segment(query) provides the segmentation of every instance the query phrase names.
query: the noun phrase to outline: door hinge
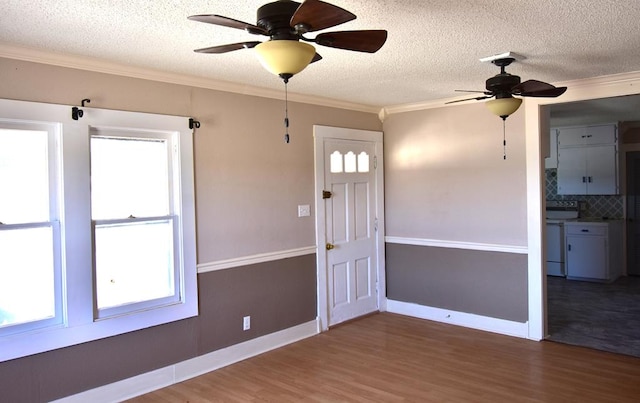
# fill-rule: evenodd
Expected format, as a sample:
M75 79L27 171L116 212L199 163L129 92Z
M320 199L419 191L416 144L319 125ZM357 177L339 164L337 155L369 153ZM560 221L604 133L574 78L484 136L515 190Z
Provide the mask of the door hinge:
M376 217L374 220L374 228L375 232L378 232L378 220Z
M373 165L374 163L374 169L377 169L377 156L374 156Z
M327 199L331 198L332 194L330 191L323 190L322 193L322 197L323 199Z

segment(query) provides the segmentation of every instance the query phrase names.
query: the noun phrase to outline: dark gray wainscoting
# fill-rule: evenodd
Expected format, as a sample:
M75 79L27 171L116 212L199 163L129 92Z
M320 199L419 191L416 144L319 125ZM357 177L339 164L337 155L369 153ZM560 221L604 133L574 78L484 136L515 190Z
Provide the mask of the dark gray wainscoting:
M528 320L528 300L527 255L523 254L411 245L386 243L386 267L387 299L501 319L524 323Z
M45 402L81 392L167 366L232 345L314 320L317 316L316 301L316 258L314 254L199 274L199 316L172 323L1 363L0 368L0 402ZM242 318L251 314L251 330L242 332Z
M277 261L200 274L199 290L200 306L208 308L200 310L199 322L200 329L199 354L203 354L314 320L317 314L316 254ZM251 315L251 330L242 331L242 317Z

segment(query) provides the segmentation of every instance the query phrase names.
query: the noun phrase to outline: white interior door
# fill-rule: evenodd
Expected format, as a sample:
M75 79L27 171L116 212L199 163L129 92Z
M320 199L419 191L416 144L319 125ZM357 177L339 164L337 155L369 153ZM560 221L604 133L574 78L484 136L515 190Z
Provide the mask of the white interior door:
M374 148L373 143L335 140L325 141L325 189L330 190L330 197L324 199L325 208L327 268L327 274L329 313L329 326L378 310L376 289L377 275L375 253L375 219L370 207L374 201L374 185L373 164Z
M377 146L376 141L332 138L323 138L321 144L322 152L316 151L317 158L322 158L322 172L317 172L318 197L316 212L323 217L319 223L318 234L319 248L318 252L324 259L319 259L319 294L323 293L325 297L319 299L319 311L326 310L325 324L329 326L379 310L381 299L379 293L381 276L380 254L384 244L380 229L378 212L381 206L377 196L381 189L381 183L377 183L378 179Z

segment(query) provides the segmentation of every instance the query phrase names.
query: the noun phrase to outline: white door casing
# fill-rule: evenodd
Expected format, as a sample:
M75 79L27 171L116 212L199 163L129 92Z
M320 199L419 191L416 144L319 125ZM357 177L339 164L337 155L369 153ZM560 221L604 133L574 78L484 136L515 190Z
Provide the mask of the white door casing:
M553 83L557 85L568 85L568 90L563 96L556 98L541 98L529 97L523 102L525 114L526 158L527 174L527 193L528 271L528 305L529 309L528 318L528 338L534 340L543 340L547 334L546 323L546 278L544 268L542 241L542 235L544 219L544 170L541 164L543 160L541 142L541 133L547 133L549 129L549 106L556 104L595 99L638 94L640 86L640 76L639 72L634 72L564 83Z
M316 223L318 286L318 314L321 330L327 330L329 326L378 310L386 310L384 263L384 242L382 136L380 132L320 126L314 126L315 147ZM341 169L331 169L331 156L342 164ZM331 197L323 199L323 191L331 191ZM333 249L327 250L326 244L331 244Z

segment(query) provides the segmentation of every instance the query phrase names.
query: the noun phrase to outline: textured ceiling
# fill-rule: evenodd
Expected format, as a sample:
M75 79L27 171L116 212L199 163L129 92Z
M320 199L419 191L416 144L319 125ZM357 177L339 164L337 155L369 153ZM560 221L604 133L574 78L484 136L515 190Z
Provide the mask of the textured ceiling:
M479 58L510 50L528 58L509 67L507 71L521 76L523 80L534 78L552 83L640 70L640 0L634 0L350 0L329 0L334 4L353 12L358 19L328 30L386 29L390 33L387 42L375 55L316 46L323 60L310 66L291 80L288 91L376 107L401 105L455 97L454 89L483 89L485 80L499 71L494 65L478 62ZM186 17L195 14L218 14L255 24L256 10L265 0L230 1L202 0L0 0L0 45L38 50L108 62L271 89L283 90L281 80L264 70L249 49L221 55L195 54L193 49L221 44L264 39L239 30L190 21Z

